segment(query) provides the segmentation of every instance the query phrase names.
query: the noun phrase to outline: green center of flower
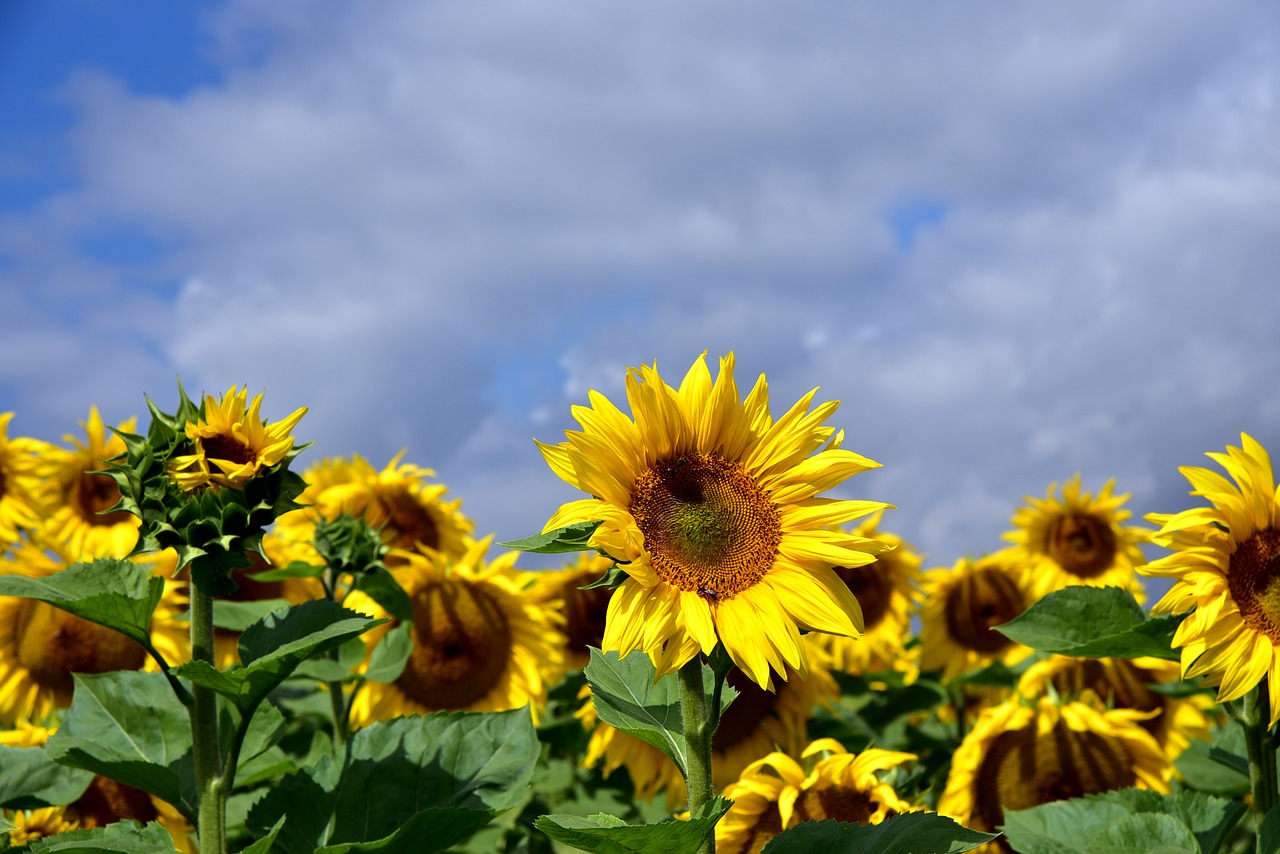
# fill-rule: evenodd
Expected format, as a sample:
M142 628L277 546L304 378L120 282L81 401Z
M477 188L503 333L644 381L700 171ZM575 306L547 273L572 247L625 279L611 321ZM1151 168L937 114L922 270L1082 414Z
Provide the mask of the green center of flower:
M663 580L681 590L696 592L711 601L729 598L757 584L772 567L782 535L779 513L767 494L740 464L715 455L690 453L657 464L640 476L633 489L630 511L642 535L654 569Z
M1025 599L1016 582L1000 569L988 568L970 573L953 586L946 598L944 616L949 636L959 645L984 655L993 655L1003 650L1013 642L993 628L1020 615L1026 608Z
M1273 641L1280 642L1280 530L1269 528L1257 532L1244 542L1240 543L1230 558L1227 576L1229 591L1245 623L1256 632L1266 635Z
M146 654L142 647L124 635L109 628L82 619L38 600L24 599L18 609L14 626L14 635L18 662L27 669L34 681L46 689L56 692L60 707L69 703L73 684L72 673L93 674L117 670L137 670L145 663Z
M403 672L395 684L411 699L430 709L463 709L482 699L497 686L506 672L511 655L512 639L507 617L491 593L478 584L456 579L426 583L412 594L414 618L413 638L414 646Z
M115 481L110 476L84 472L73 487L74 492L73 501L79 509L81 518L89 524L99 526L109 526L124 523L134 517L126 511L107 513L102 512L114 506L120 499L120 491Z
M836 573L853 594L861 607L864 621L864 631L870 632L884 619L888 612L892 596L892 586L889 566L883 557L875 562L857 567L835 567Z
M1100 575L1113 565L1117 553L1115 532L1109 523L1092 514L1065 514L1054 519L1047 529L1045 546L1046 552L1064 570L1080 578L1091 578Z

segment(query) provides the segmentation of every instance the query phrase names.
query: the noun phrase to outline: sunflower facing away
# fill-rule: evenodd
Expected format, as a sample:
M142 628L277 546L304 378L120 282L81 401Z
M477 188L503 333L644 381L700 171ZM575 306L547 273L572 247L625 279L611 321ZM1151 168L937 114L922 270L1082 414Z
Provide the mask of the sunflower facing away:
M1129 493L1113 495L1115 480L1108 481L1095 497L1090 492L1081 492L1081 476L1077 474L1062 485L1061 497L1057 497L1058 483L1051 484L1044 499L1026 496L1026 505L1017 510L1011 520L1016 529L1003 535L1026 560L1025 567L1032 577L1032 591L1036 599L1061 588L1078 585L1123 587L1142 601L1144 589L1134 569L1146 562L1138 544L1147 541L1149 533L1146 529L1122 524L1133 514L1121 506L1130 498Z
M708 655L720 640L737 666L761 687L771 685L771 674L807 668L801 628L855 637L864 627L859 604L831 567L865 565L884 549L881 543L836 528L888 506L882 503L817 497L877 463L838 447L844 435L823 424L839 404L825 402L810 411L816 388L775 421L769 410L766 379L762 376L743 400L733 377L734 354L721 358L719 375L713 382L703 354L694 362L677 389L665 384L654 365L629 370L625 385L632 418L596 391L589 392L590 406L572 407L582 431L566 431L567 442L538 446L555 474L593 497L565 504L545 526L547 531L577 523L601 521L588 544L623 564L629 577L612 593L603 646L624 655L641 648L651 657L659 674L672 672L701 652Z
M1146 519L1162 527L1152 536L1153 542L1174 552L1139 569L1141 574L1174 579L1173 585L1153 609L1154 614L1180 613L1194 607L1175 633L1172 645L1180 648L1183 678L1204 676L1207 684L1218 686L1217 701L1226 703L1242 696L1266 678L1270 702L1270 726L1280 720L1280 658L1275 651L1280 642L1280 501L1268 452L1251 436L1241 433L1241 447L1228 446L1225 453L1206 454L1225 469L1235 483L1209 469L1193 467L1179 468L1195 489L1190 494L1205 498L1212 506L1192 508L1175 514L1149 514Z
M917 809L899 797L893 786L880 780L877 774L915 759L913 754L869 748L857 755L849 753L834 739L821 739L810 744L802 753L803 760L827 753L808 772L787 753L775 752L747 766L739 780L728 787L723 794L734 803L716 827L716 850L722 854L759 854L770 840L779 833L804 821L834 820L866 825L878 824L893 815Z
M186 436L196 444L194 454L175 456L170 464L170 476L186 492L212 486L240 489L260 472L277 464L292 450L294 442L292 430L307 411L307 407L301 407L279 422L269 425L260 418L261 394L256 395L246 410L247 388L238 391L234 385L216 402L212 395L206 395L204 416L197 422L186 424Z

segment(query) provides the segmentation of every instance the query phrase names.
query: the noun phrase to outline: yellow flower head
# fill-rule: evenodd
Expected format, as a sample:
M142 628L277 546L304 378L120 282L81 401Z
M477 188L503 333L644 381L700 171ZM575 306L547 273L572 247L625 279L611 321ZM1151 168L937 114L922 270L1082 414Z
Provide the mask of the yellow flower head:
M543 529L548 531L581 522L601 521L588 544L622 563L629 577L612 593L603 647L623 655L640 648L650 655L659 674L670 673L699 653L710 653L721 641L736 665L761 687L790 668L803 674L807 664L799 630L806 629L856 637L864 627L859 604L832 567L869 564L884 545L836 528L888 506L882 503L817 497L877 463L838 447L844 435L822 424L838 407L833 401L810 410L816 388L775 421L769 410L766 380L762 375L744 400L738 395L732 353L723 358L715 382L700 355L676 389L664 382L653 365L630 370L625 381L632 418L596 391L589 392L590 406L572 407L582 431L566 431L567 442L539 446L552 470L567 482L594 497L565 504Z
M1206 454L1225 469L1235 483L1213 470L1193 467L1179 468L1195 489L1189 494L1204 497L1212 506L1191 508L1175 514L1148 514L1147 520L1162 526L1152 537L1153 542L1174 552L1139 569L1142 574L1175 579L1170 589L1153 608L1153 614L1180 613L1195 607L1174 634L1173 645L1181 649L1183 678L1203 676L1208 684L1218 686L1218 702L1237 700L1267 677L1271 727L1280 719L1280 657L1275 653L1280 641L1280 513L1280 501L1268 452L1253 438L1243 433L1241 447L1228 446L1225 453Z
M585 668L589 661L589 647L601 648L606 615L611 589L604 587L581 589L602 577L613 565L613 561L591 552L578 553L574 563L559 569L530 572L531 589L530 595L547 606L561 611L564 617L565 651L565 663L568 668L577 669Z
M260 472L277 464L294 448L292 430L307 411L307 407L299 408L281 421L268 425L260 419L261 394L257 394L246 410L247 388L239 391L233 386L216 402L212 395L207 395L202 418L197 422L187 422L186 436L195 443L195 453L177 456L171 461L170 476L186 492L210 486L240 489Z
M8 436L8 427L14 416L13 412L0 413L0 554L19 538L19 530L36 528L41 520L38 509L47 499L47 480L41 476L41 458L53 450L48 444L32 438Z

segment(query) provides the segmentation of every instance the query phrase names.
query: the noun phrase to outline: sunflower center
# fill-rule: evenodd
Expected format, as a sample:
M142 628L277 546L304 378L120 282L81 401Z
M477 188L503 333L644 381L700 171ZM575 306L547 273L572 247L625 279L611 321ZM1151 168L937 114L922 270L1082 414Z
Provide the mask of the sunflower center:
M1087 688L1093 690L1101 700L1110 707L1135 709L1146 712L1165 710L1165 699L1146 686L1157 681L1155 674L1124 659L1113 659L1105 664L1097 659L1075 659L1073 664L1060 670L1050 681L1061 696L1074 697ZM1161 742L1165 733L1164 713L1138 722Z
M1054 519L1047 530L1045 547L1048 555L1066 571L1082 578L1096 577L1112 566L1116 555L1116 538L1113 529L1106 521L1091 514L1065 514Z
M0 469L0 498L4 497L6 493L7 483L7 477L2 467Z
M638 478L633 489L630 511L644 537L654 569L663 580L681 590L696 592L711 600L730 598L758 583L773 564L781 538L781 524L776 506L741 464L710 454L689 454L655 465Z
M1025 809L1049 802L1132 786L1136 781L1131 758L1120 742L1097 733L1072 730L1060 721L1052 730L1039 735L1034 721L1021 729L1007 731L996 737L977 769L974 817L980 820L975 826L990 830L1004 824L1004 811Z
M761 723L774 711L779 695L762 688L736 666L727 673L726 682L738 691L738 695L724 712L713 736L713 749L720 753L724 753L746 740L757 731Z
M612 592L611 588L601 587L583 590L575 586L582 579L577 579L566 585L563 591L563 597L566 620L565 629L569 648L578 653L585 653L588 646L601 647L605 626L608 602Z
M1246 624L1258 633L1266 635L1273 641L1280 642L1280 530L1269 528L1256 533L1246 541L1239 544L1229 560L1228 575L1228 589Z
M102 512L114 506L121 499L119 489L115 481L109 476L84 472L74 486L73 500L80 511L80 516L91 525L106 526L120 524L129 520L133 516L126 511Z
M200 440L200 446L206 458L229 461L241 465L255 461L255 455L252 449L247 445L230 436L216 435L209 437L205 437Z
M795 803L795 816L798 821L817 821L831 819L850 823L867 824L877 808L866 793L846 786L837 786L805 789Z
M989 568L973 572L954 586L947 597L944 610L945 620L949 635L960 645L984 655L999 653L1013 642L993 628L1019 616L1026 608L1024 596L1015 581L1002 571Z
M857 567L835 567L836 573L851 591L862 609L865 631L871 631L887 614L891 598L892 588L886 567L879 561Z
M413 637L414 645L404 671L395 684L409 697L424 706L437 709L462 709L482 699L498 684L507 668L511 652L511 634L509 624L498 602L479 585L454 580L431 582L422 586L412 596L414 619Z
M406 492L392 496L387 502L387 513L386 530L391 538L388 544L393 548L414 549L420 544L436 550L440 547L440 536L438 526L428 512L412 494Z
M781 816L776 802L771 802L758 817L744 836L739 850L744 854L760 854L768 843L783 830L781 823Z
M15 620L14 633L17 659L29 672L34 681L68 699L73 686L72 673L90 674L118 670L137 670L145 663L146 654L142 647L121 633L77 617L38 600L24 599L19 606Z
M158 813L148 795L140 790L100 776L95 776L85 793L71 805L79 816L80 826L87 828L102 827L121 820L136 820L144 823L156 820Z

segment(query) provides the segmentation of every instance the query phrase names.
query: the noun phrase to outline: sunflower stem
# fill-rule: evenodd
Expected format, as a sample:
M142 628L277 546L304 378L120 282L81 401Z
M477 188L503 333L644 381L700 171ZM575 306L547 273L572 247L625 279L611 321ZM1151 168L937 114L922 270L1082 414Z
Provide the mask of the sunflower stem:
M712 740L714 725L710 718L702 671L702 660L696 656L679 669L681 707L686 749L687 770L685 778L689 812L692 817L714 797L712 771ZM699 854L713 854L715 847L714 834L709 834L698 850Z
M1276 757L1276 747L1269 735L1270 717L1267 681L1264 679L1244 697L1244 709L1240 719L1245 738L1254 811L1260 827L1262 821L1276 805L1278 799Z
M220 759L216 693L204 685L192 684L191 720L198 809L197 830L200 854L222 854L226 851L225 828L225 794L220 783ZM190 631L192 660L215 664L214 647L213 598L193 582L190 589Z

